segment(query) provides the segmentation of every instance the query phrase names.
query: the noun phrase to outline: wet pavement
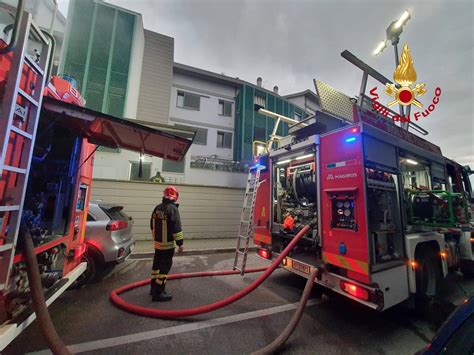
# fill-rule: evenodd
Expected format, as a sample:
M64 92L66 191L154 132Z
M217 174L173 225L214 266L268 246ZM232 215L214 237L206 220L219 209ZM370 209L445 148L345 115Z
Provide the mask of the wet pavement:
M109 302L109 293L113 289L131 282L147 278L151 268L151 260L129 260L119 265L100 282L86 286L81 289L67 291L50 308L51 315L60 335L73 352L92 354L140 354L153 352L163 354L238 354L251 353L270 343L283 329L291 317L305 285L305 280L284 270L277 270L254 292L237 302L214 312L181 320L164 320L139 317L116 308ZM474 294L474 280L464 280L461 274L451 278L444 284L443 295L446 305L427 318L417 314L406 304L378 313L343 297L331 294L320 298L319 290L315 290L299 325L281 353L302 354L320 353L329 354L366 353L389 354L411 354L423 347L434 334L443 320L451 310L450 302L461 302L465 293ZM152 303L149 294L149 287L143 287L124 294L124 298L144 306L171 309L194 307L222 299L251 283L259 274L248 274L243 277L236 275L169 281L168 288L173 295L173 301L169 303ZM233 253L175 257L171 273L231 269L233 262ZM3 354L18 354L46 350L46 345L35 322L4 350ZM265 266L269 263L254 257L249 257L248 267Z

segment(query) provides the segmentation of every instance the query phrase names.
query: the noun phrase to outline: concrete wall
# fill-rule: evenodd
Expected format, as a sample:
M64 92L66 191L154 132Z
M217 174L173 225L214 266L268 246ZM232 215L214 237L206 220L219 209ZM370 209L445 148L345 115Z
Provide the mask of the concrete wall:
M189 157L187 157L186 167L184 179L183 181L187 184L205 185L214 186L220 186L236 188L245 188L248 176L248 174L246 173L218 171L206 169L194 168L190 168L190 164ZM172 177L173 173L163 174L163 175L168 177ZM181 180L177 180L178 182Z
M238 230L244 195L244 189L239 189L190 185L177 185L180 195L180 211L185 238L235 238ZM107 202L118 203L124 206L124 211L134 218L134 235L137 240L149 240L151 236L149 226L150 215L155 205L161 202L162 191L166 185L153 183L105 180L94 180L92 187L92 199Z
M174 43L174 39L151 31L145 30L145 42L143 58L143 63L141 67L141 83L139 91L137 116L140 120L153 122L157 123L168 124L169 118L169 98L173 73Z

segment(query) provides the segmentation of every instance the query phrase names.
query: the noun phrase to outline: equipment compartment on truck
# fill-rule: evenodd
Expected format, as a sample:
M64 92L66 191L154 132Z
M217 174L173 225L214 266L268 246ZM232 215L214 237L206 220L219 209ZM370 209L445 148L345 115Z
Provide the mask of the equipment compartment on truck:
M23 215L23 219L35 232L32 236L35 245L42 244L46 239L51 240L52 236L61 237L69 233L69 222L72 215L72 206L74 202L74 187L76 182L82 141L77 135L66 129L54 124L53 120L41 119L39 128L40 132L37 137L30 172L30 178L28 182ZM83 210L85 195L77 203Z

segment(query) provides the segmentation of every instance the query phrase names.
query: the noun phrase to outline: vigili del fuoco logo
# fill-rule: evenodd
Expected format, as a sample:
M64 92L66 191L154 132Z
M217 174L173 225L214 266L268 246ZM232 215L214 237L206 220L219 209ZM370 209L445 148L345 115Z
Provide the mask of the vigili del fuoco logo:
M441 88L436 87L433 98L429 106L425 108L418 98L422 96L427 92L424 83L416 83L417 77L412 58L408 47L406 44L401 55L400 62L393 75L393 79L398 85L390 83L386 83L384 93L391 97L393 100L387 103L388 108L398 104L407 108L413 105L421 109L412 115L417 122L421 117L428 117L435 109L441 95ZM397 114L389 116L389 110L378 101L379 97L376 86L370 91L372 102L372 108L379 112L382 116L391 118L394 122L411 122L411 114L401 116Z

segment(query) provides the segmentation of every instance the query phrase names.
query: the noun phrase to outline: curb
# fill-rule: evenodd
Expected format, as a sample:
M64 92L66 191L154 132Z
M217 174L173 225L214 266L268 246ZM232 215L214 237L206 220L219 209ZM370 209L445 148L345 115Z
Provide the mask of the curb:
M222 253L235 252L235 248L214 248L212 249L202 249L186 250L180 254L175 253L174 257L185 256L202 255ZM151 259L155 256L153 252L147 252L145 253L132 253L128 258L128 260ZM249 247L248 251L251 252L258 250L256 247Z

